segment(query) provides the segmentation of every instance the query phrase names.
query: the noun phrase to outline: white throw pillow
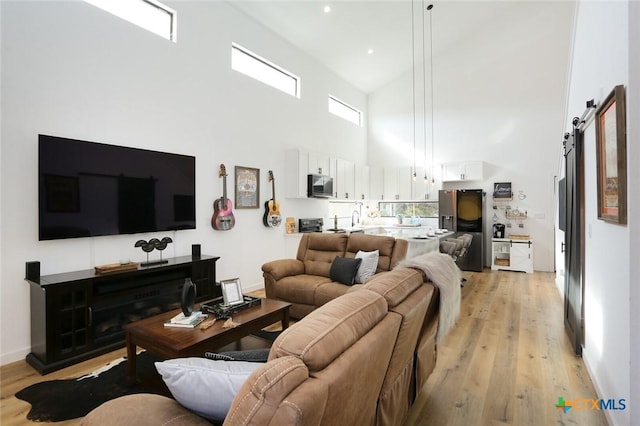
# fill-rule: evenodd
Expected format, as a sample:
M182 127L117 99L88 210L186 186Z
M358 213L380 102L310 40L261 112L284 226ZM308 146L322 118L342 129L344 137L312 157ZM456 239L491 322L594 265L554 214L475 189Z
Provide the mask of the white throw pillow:
M379 250L369 252L359 251L356 254L355 258L361 258L362 260L357 272L355 279L356 283L363 283L369 278L376 273L379 257Z
M180 358L154 363L157 369L174 398L183 406L201 416L219 422L223 421L237 392L252 372L264 365L264 363L237 361L221 361L194 357L192 358Z

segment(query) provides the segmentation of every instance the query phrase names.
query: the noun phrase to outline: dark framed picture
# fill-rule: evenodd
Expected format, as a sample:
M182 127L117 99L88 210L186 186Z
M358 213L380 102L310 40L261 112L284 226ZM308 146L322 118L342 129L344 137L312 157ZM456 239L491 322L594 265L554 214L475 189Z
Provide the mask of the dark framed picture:
M44 176L45 181L46 201L46 208L48 212L72 213L80 211L79 200L79 182L77 177L69 176L64 176L48 174Z
M625 89L623 85L617 85L596 111L596 141L597 183L598 219L617 224L627 224L627 179L626 156L626 122Z
M236 209L250 209L259 207L260 171L256 168L245 167L239 166L235 166L235 201Z

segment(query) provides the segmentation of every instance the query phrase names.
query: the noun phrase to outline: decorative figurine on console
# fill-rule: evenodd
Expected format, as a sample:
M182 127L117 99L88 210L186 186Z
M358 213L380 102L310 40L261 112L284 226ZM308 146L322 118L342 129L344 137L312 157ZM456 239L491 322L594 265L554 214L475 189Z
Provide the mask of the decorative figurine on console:
M134 247L141 247L143 251L147 253L147 261L139 265L142 267L168 263L168 261L162 259L162 251L166 248L169 243L173 242L170 237L165 237L161 240L154 238L150 239L148 242L144 240L138 240L134 245ZM160 260L149 262L149 253L155 249L158 249L160 252Z

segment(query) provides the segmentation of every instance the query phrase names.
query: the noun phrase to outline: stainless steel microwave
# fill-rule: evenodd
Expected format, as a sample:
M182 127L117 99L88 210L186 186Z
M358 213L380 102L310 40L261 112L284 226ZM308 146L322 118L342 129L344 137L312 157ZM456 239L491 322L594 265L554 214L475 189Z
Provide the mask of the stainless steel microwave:
M333 197L333 178L329 176L325 175L313 174L308 174L308 180L307 193L308 197L323 198Z

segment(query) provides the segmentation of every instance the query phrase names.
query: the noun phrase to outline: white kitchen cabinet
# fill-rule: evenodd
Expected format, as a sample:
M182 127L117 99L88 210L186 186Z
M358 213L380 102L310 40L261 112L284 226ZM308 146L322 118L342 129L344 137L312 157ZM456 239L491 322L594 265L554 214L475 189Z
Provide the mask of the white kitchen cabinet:
M499 270L522 271L528 273L533 273L533 242L530 240L523 240L504 238L506 239L492 238L492 257L491 270Z
M412 200L412 171L410 167L389 167L384 169L383 188L384 200L390 201L395 200Z
M308 164L308 174L332 175L332 166L331 168L332 159L328 155L324 154L317 153L311 152L307 152Z
M320 174L329 175L336 180L336 168L334 159L334 167L331 166L332 161L328 155L321 154L295 149L285 150L285 161L286 159L285 173L286 179L283 180L285 185L285 197L290 198L307 198L307 178L308 174Z
M370 199L379 200L384 199L384 169L380 167L369 167L370 191Z
M431 180L432 178L431 174L427 173L427 180L425 181L425 167L418 167L416 180L413 184L413 199L418 201L433 200L437 200L437 188L434 187Z
M442 165L442 182L461 181L468 181L483 180L484 174L484 162L480 161L473 162L469 162L447 163Z
M307 198L307 186L308 164L308 154L309 153L295 149L285 151L285 170L284 189L285 197L290 198Z
M355 165L353 162L341 159L337 159L331 164L335 164L334 189L334 195L336 199L347 200L352 200L356 199L355 192Z
M370 168L371 167L359 164L355 164L354 169L355 173L354 182L354 194L356 200L368 200L370 197Z
M409 167L402 167L397 169L398 189L399 200L409 200L413 199L413 170Z

